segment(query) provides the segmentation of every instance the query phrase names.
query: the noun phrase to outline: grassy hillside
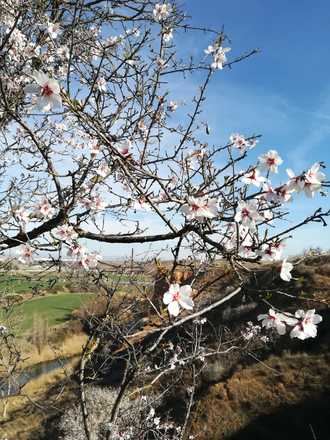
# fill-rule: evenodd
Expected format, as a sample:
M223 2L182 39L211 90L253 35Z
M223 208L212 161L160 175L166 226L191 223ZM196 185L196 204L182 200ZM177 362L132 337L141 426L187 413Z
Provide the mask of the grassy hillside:
M71 318L72 311L76 309L93 298L94 294L81 293L72 293L64 294L51 295L26 301L18 305L14 306L12 317L17 323L18 331L20 334L31 330L36 319L39 321L47 321L49 327L63 323Z

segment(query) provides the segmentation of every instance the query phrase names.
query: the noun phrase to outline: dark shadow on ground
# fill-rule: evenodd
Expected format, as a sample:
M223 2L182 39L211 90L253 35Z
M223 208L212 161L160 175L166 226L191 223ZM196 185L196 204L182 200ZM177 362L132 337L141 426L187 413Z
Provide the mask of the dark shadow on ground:
M226 438L229 440L321 440L330 440L330 394L325 394L316 399L309 399L297 405L281 407L277 412L270 415L259 416L251 423L246 427L234 435Z

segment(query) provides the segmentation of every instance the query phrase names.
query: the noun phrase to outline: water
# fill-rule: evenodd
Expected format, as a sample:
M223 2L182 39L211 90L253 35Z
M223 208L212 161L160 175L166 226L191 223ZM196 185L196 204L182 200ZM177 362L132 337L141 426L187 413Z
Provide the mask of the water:
M21 388L29 382L34 379L36 379L44 374L51 372L68 364L71 358L66 358L64 359L57 359L40 363L31 367L27 368L23 371L12 376L9 381L5 379L0 379L0 398L3 398L9 395L14 395L19 393Z

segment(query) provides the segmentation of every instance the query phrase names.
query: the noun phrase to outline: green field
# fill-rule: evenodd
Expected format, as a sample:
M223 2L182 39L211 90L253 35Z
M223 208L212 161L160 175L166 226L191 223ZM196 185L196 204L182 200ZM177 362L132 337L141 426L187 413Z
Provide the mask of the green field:
M95 295L85 293L81 294L77 293L67 294L58 294L34 299L26 301L14 307L11 318L17 328L17 333L23 333L31 330L36 320L41 321L47 321L49 327L51 327L63 323L71 318L72 311L78 308L83 304L92 299Z
M47 291L53 288L58 291L62 290L64 286L63 280L59 277L58 273L48 273L40 275L31 273L0 273L0 295L13 294L19 294L36 292L41 291Z

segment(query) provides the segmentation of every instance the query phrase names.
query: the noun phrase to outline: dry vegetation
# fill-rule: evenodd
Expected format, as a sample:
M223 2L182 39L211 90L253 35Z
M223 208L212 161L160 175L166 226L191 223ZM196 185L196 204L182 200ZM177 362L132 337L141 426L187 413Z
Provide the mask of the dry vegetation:
M312 432L316 433L317 440L327 440L330 430L326 416L330 387L329 365L330 361L329 346L330 337L328 311L330 295L330 256L324 255L302 259L294 270L294 279L286 291L295 299L282 295L277 266L260 266L244 293L246 297L244 307L240 298L229 307L214 311L207 316L212 326L224 325L231 334L238 334L248 320L255 320L257 313L267 307L262 301L269 300L276 306L290 311L291 304L299 298L302 308L317 308L324 318L318 338L308 343L275 338L269 345L250 344L244 349L208 361L201 375L191 419L191 435L200 440L233 439L231 440L286 438L312 439ZM7 420L0 425L0 434L14 440L42 439L49 438L45 432L56 431L58 420L64 409L63 403L72 405L76 400L76 381L71 375L76 364L74 359L66 367L41 376L24 387L23 392L30 397L13 398L9 407ZM96 318L104 313L106 303L101 295L73 313L74 321L54 329L49 346L43 349L40 355L35 348L28 347L29 356L27 361L30 365L60 356L67 357L78 353L87 336L82 333L83 324L91 315ZM232 288L234 279L228 265L220 263L212 271L201 275L196 284L195 299L202 304L225 294L228 285ZM123 291L115 305L116 314L123 309L122 320L128 322L136 312L143 318L144 330L148 331L156 325L159 319L152 311L146 295L137 302L135 290L131 288ZM163 272L158 269L153 272L156 281L154 288L148 286L142 291L154 299L161 299L161 292L169 275L164 264ZM186 387L181 381L174 397L178 405ZM178 269L173 277L187 279L190 271ZM202 282L216 280L212 287L199 291ZM259 295L258 286L269 287L267 297ZM157 386L166 386L166 381L170 380L166 375ZM175 416L180 419L180 410ZM223 336L225 342L226 331Z

